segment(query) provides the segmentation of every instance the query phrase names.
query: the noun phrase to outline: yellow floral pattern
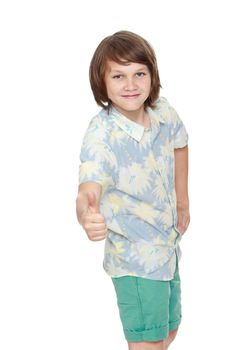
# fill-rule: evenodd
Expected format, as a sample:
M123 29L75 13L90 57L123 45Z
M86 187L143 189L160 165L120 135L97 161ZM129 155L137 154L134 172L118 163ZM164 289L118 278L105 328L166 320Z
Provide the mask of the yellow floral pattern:
M146 128L122 115L114 107L108 112L103 109L95 116L91 120L84 136L80 154L79 177L79 183L90 182L96 182L102 186L102 196L100 202L100 211L104 215L108 229L108 234L105 241L103 267L107 274L113 277L119 277L127 275L136 276L157 280L169 280L173 278L176 265L176 258L181 259L181 250L179 246L181 235L177 229L176 198L174 176L174 149L186 146L188 142L188 135L185 127L177 113L165 97L159 97L155 103L155 108L147 108L151 123L151 128Z

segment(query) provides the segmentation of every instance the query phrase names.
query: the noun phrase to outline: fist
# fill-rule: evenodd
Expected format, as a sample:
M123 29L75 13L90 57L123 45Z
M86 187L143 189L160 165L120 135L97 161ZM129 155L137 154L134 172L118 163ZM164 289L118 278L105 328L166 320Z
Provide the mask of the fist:
M82 215L81 219L83 228L87 234L88 238L92 241L99 241L105 239L107 235L107 228L104 216L100 213L99 207L97 201L96 196L94 192L91 191L87 193L87 205L86 209Z

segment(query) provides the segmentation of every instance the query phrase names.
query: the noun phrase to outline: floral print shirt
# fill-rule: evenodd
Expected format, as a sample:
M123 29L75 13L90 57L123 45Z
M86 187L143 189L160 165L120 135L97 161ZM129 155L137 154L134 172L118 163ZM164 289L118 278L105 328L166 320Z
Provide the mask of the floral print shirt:
M173 278L176 266L176 259L180 260L181 252L179 245L182 236L177 227L176 195L174 177L174 149L185 147L188 142L188 135L184 125L177 113L165 97L159 97L156 101L154 108L147 108L152 126L147 128L131 120L112 107L108 113L104 108L91 119L83 139L80 155L79 176L79 183L90 182L95 182L102 185L102 193L100 201L100 212L105 218L108 229L108 233L105 241L103 267L107 274L112 277L119 277L128 275L157 280L169 280Z

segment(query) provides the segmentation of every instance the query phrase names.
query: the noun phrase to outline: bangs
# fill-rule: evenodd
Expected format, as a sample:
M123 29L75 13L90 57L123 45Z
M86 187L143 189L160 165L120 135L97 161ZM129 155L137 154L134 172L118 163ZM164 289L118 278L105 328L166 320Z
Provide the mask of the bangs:
M108 48L105 52L105 61L110 60L114 61L119 64L126 65L131 62L139 63L148 65L148 63L150 63L148 59L149 58L142 45L135 45L135 42L127 40L127 41L122 40L117 42L112 40L113 41L110 40L108 47Z

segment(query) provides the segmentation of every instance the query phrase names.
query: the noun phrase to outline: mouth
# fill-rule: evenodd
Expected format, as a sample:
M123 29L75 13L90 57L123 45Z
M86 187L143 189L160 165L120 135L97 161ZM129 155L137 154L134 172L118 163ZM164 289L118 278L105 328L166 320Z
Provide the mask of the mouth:
M135 99L141 95L139 94L135 94L133 95L122 95L123 98L130 99Z

